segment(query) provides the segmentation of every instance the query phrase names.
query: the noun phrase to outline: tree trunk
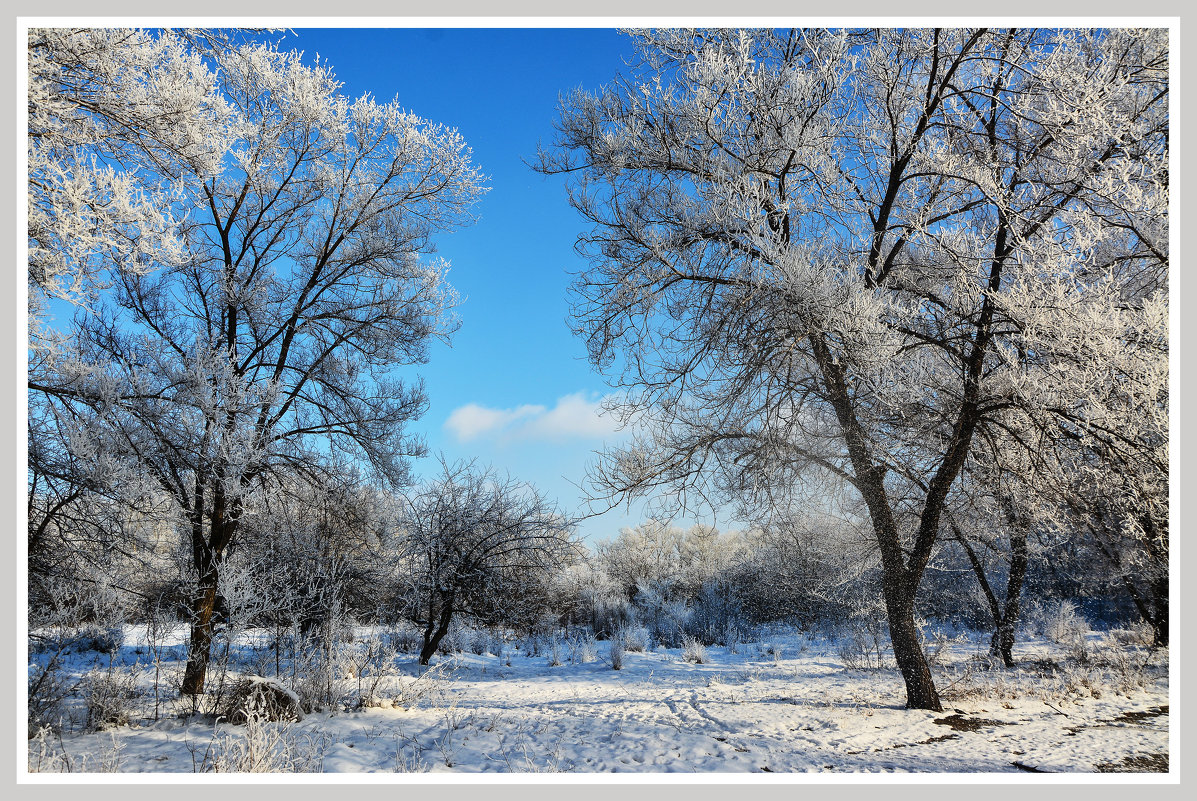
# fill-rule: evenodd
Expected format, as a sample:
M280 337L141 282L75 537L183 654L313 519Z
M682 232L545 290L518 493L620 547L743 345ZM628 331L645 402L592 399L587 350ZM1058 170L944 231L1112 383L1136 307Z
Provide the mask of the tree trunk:
M1148 619L1153 631L1153 647L1167 647L1169 643L1169 601L1170 585L1168 547L1168 519L1157 522L1149 515L1143 515L1143 526L1147 536L1145 545L1152 565L1156 567L1155 576L1150 582L1153 613Z
M1026 530L1016 529L1011 535L1011 562L1003 611L996 621L996 627L991 643L990 654L1001 658L1006 667L1014 667L1012 650L1015 639L1015 632L1019 617L1021 592L1028 564Z
M213 615L217 599L218 571L215 562L201 579L200 584L193 602L191 631L188 660L181 688L181 694L195 696L203 693L210 656L213 626Z
M197 481L197 503L192 525L193 561L200 579L191 610L191 634L188 659L181 689L183 695L197 695L203 692L207 669L210 661L214 614L218 600L219 566L226 549L234 536L241 509L241 499L235 498L229 503L219 483L214 487L212 508L209 520L210 538L204 541L202 523L202 489Z
M1147 593L1143 592L1132 579L1132 572L1125 568L1115 547L1107 545L1103 540L1101 532L1104 526L1091 524L1089 528L1094 543L1098 550L1119 573L1122 583L1143 620L1151 626L1153 635L1153 647L1167 647L1169 643L1169 576L1167 570L1167 556L1154 547L1148 539L1145 549L1152 564L1163 564L1163 569L1147 581ZM1150 518L1145 518L1145 530L1152 531ZM1102 516L1098 510L1098 524L1102 523Z
M1149 620L1153 633L1153 647L1168 647L1169 643L1169 577L1167 573L1152 581L1154 613Z
M904 678L907 694L906 708L942 711L941 703L927 662L919 640L917 628L914 623L913 601L915 593L913 587L906 587L904 581L885 574L883 578L883 592L886 604L890 636L896 662Z
M434 621L431 615L424 633L424 643L420 655L419 664L428 665L432 656L436 653L439 644L448 631L453 613L453 603L451 597L441 605L439 617Z

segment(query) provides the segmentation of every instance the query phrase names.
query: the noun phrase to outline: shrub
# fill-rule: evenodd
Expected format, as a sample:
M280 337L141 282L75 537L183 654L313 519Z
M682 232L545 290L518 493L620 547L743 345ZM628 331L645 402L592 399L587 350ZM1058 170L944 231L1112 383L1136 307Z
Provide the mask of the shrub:
M762 656L769 656L775 664L780 664L783 657L784 649L782 645L777 642L768 642L759 644L758 648ZM800 654L802 650L800 646L799 650Z
M667 600L659 588L649 585L639 584L636 598L636 605L647 624L651 637L666 647L680 647L692 615L692 611L684 600Z
M727 619L722 637L723 643L731 654L738 654L745 639L745 632L741 624L737 620L731 619Z
M421 632L413 626L404 622L389 634L388 638L391 644L397 651L407 654L418 653L423 643L423 637Z
M300 721L303 717L299 695L272 679L258 676L251 676L240 679L233 687L219 716L231 724L239 725L245 724L252 719L263 721Z
M1109 630L1109 636L1118 643L1125 646L1130 645L1150 647L1154 641L1154 634L1151 626L1143 620L1136 624L1125 628L1117 628Z
M54 732L49 728L40 728L31 736L27 752L27 764L29 773L116 773L121 771L123 745L112 732L110 745L99 752L68 753L63 744L61 735ZM57 738L57 745L50 743L51 737Z
M415 707L427 699L431 703L443 700L456 666L453 660L444 660L430 667L423 668L421 673L409 681L400 681L393 701L394 705L407 709Z
M561 645L559 637L554 634L550 638L550 646L549 665L555 667L563 664Z
M317 740L310 736L303 736L292 730L293 720L274 721L261 709L260 702L265 696L258 695L256 701L250 701L246 709L245 727L240 733L216 731L202 759L195 763L195 772L286 773L316 772L321 770L323 753L329 743L326 739Z
M518 643L517 647L527 656L532 657L538 657L542 655L543 642L541 637L534 633L530 633Z
M383 682L394 675L396 651L393 645L379 637L371 637L349 655L352 673L357 682L356 695L353 706L360 708L384 705L380 688Z
M618 635L622 642L624 650L632 652L643 652L650 650L651 636L648 630L642 626L635 626L622 629Z
M470 650L474 655L484 656L495 651L493 644L494 639L487 630L480 630L475 632L470 645Z
M1052 641L1062 646L1071 658L1079 662L1086 662L1090 657L1088 645L1088 636L1093 632L1087 621L1078 613L1075 604L1065 599L1046 619L1044 634Z
M948 645L952 642L952 638L939 627L932 628L931 624L920 618L916 623L920 643L923 649L928 664L932 666L939 666Z
M615 636L609 642L609 658L613 669L618 670L622 669L623 663L624 649L621 636Z
M64 630L58 629L54 633L30 636L30 648L32 653L40 653L49 651L82 653L89 651L108 654L118 651L123 644L123 629L119 626L103 626L96 624L86 624L77 628Z
M124 637L122 628L118 626L87 625L80 630L74 639L73 644L76 651L93 651L101 653L112 653L118 651L123 644Z
M848 626L839 634L840 642L837 654L847 669L853 670L880 669L886 665L887 638L884 633L884 626L879 619L872 618L858 618L849 622Z
M37 736L39 732L59 733L62 729L66 714L64 702L76 689L79 683L68 676L62 668L61 649L43 663L32 666L28 682L28 733L30 738Z
M709 662L706 650L702 643L696 637L686 636L683 642L683 652L682 657L684 661L702 664Z
M595 662L598 658L597 641L593 633L579 633L572 642L572 653L571 658L573 662L583 664Z
M705 645L722 645L732 647L732 642L738 634L738 622L743 613L738 602L733 596L733 590L723 582L705 581L693 603L693 608L686 625L686 631Z
M1089 634L1090 628L1083 618L1078 615L1076 606L1072 601L1064 600L1045 618L1043 634L1056 644L1066 644L1073 639L1078 633Z
M90 672L82 684L85 716L83 727L85 731L92 732L101 731L108 728L127 725L131 722L133 711L133 702L139 695L136 684L137 675L135 671L118 670L114 665L110 665L106 670Z
M441 655L447 655L464 653L470 650L472 643L475 638L474 633L464 625L455 621L441 641L437 650Z

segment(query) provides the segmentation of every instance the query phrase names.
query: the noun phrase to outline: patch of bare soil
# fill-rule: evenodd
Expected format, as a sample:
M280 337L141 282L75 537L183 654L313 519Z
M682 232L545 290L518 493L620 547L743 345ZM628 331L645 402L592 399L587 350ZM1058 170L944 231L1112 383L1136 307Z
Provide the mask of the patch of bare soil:
M1164 753L1131 756L1125 757L1121 761L1113 763L1103 763L1095 766L1096 772L1109 773L1166 773L1169 769L1169 755Z
M981 729L995 726L1014 725L1009 722L978 718L966 718L960 713L933 720L934 724L948 726L957 731L975 732Z
M903 743L895 744L889 748L893 749L922 745L927 745L954 739L959 739L961 735L953 733L949 733L941 736L931 737L925 740L912 743Z
M1074 736L1083 730L1102 727L1108 724L1119 724L1123 723L1136 724L1142 724L1149 720L1169 713L1169 705L1165 705L1152 708L1146 711L1129 711L1110 719L1100 719L1093 723L1067 727L1066 731L1067 735Z
M1146 711L1132 711L1124 713L1110 720L1104 720L1099 722L1118 723L1140 723L1155 717L1169 714L1169 705L1165 705L1152 708Z

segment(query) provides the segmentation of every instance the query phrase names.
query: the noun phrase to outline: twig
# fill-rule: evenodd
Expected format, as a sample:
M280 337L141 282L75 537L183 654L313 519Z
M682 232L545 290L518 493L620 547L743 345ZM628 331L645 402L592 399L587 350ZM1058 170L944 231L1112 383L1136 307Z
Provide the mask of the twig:
M1052 709L1062 716L1069 717L1066 713L1064 713L1056 707L1049 702L1045 700L1043 702Z

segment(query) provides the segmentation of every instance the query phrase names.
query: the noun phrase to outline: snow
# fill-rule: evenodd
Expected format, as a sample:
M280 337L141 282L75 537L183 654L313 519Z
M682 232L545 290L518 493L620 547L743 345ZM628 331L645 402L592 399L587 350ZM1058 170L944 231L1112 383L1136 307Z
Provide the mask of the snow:
M394 700L421 673L413 655L397 658L393 683L380 685L381 705L363 709L314 712L297 724L266 724L298 769L331 773L421 772L436 773L551 772L586 773L971 773L1090 772L1117 766L1166 771L1169 743L1167 654L1136 650L1137 660L1100 662L1102 649L1115 647L1112 641L1093 634L1094 662L1074 665L1053 643L1038 640L1015 647L1024 669L980 669L986 636L957 637L938 655L935 672L944 700L944 712L905 710L902 680L896 669L846 670L837 654L837 641L792 632L768 642L728 648L708 645L705 664L684 662L680 648L627 653L618 672L606 660L550 666L547 655L529 656L506 643L502 654L443 656L409 708ZM189 773L245 739L246 727L167 715L107 731L30 740L30 770L36 769L39 748L70 755L75 769ZM152 670L141 672L141 713L152 714ZM107 662L95 654L69 657L70 671L86 672L89 659ZM145 659L128 644L119 661ZM129 630L126 643L139 643L137 632ZM42 771L57 765L43 757Z

